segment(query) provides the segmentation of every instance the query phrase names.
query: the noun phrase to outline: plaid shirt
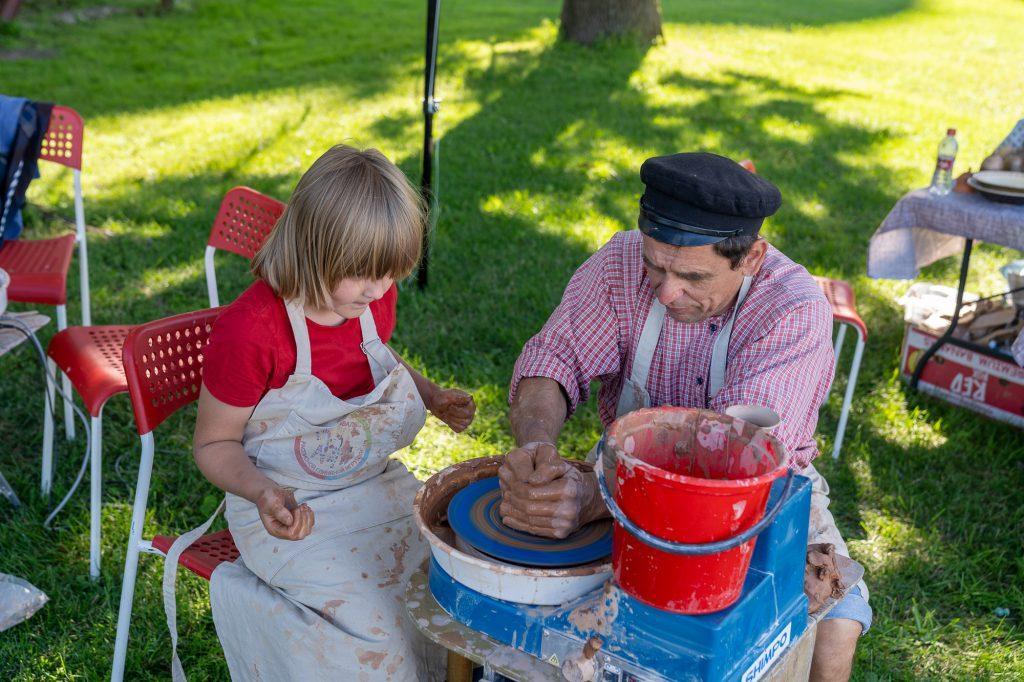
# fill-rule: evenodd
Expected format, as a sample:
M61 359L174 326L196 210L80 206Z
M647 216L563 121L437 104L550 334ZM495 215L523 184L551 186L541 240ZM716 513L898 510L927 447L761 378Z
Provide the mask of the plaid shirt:
M834 373L831 307L809 273L771 246L736 319L727 354L726 384L712 401L707 398L707 385L714 338L733 311L696 323L681 323L667 316L652 361L647 387L653 405L668 405L724 411L733 404L752 404L770 407L782 417L775 434L792 453L795 466L801 469L819 453L813 436L820 406L825 399ZM568 397L570 414L588 398L590 382L600 380L599 413L605 426L613 420L623 380L629 375L642 328L653 301L653 292L642 263L642 233L630 230L616 235L580 267L572 277L559 304L540 332L526 343L514 369L510 392L511 402L523 377L547 377L559 382Z

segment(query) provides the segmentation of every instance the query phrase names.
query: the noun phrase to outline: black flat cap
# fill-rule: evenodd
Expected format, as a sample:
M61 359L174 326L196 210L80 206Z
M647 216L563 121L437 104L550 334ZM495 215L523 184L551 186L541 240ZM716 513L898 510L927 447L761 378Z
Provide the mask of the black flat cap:
M775 186L726 157L706 152L691 152L650 158L643 163L640 173L646 188L640 202L639 228L642 232L659 241L678 246L697 246L715 243L737 235L757 235L766 217L775 213L781 205L781 194Z

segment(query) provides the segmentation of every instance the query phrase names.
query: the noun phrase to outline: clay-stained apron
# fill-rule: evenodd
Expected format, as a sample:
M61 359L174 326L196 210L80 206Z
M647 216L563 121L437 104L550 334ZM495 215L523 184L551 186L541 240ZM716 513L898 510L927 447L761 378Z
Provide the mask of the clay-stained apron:
M442 676L442 652L423 638L409 619L403 604L404 586L428 551L410 515L419 482L390 454L410 444L425 422L425 409L409 373L380 340L369 308L360 316L363 344L376 385L368 395L341 401L312 373L308 331L302 306L290 301L286 307L297 347L296 369L283 387L269 391L256 407L245 429L242 445L261 471L281 485L294 488L297 502L311 506L316 520L311 534L299 542L277 539L267 533L253 504L228 493L225 516L242 559L220 565L211 578L211 604L216 628L233 679L291 680L424 680ZM173 621L173 558L168 554L165 595L170 577L169 621ZM177 677L181 670L175 654L173 671Z

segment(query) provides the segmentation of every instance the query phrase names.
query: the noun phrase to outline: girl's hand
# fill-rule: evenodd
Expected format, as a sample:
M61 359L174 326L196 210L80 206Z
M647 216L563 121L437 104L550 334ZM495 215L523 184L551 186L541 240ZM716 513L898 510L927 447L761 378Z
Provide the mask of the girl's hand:
M309 535L314 524L314 512L307 504L297 505L293 490L273 484L262 491L255 502L262 522L268 533L276 538L297 541Z
M438 389L434 394L429 409L432 414L445 423L456 433L463 432L472 422L477 408L471 395L459 389Z

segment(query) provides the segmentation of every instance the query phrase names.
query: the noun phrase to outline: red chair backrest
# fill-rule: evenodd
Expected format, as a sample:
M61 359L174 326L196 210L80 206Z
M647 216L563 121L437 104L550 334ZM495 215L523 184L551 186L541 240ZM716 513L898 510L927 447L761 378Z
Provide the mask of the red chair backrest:
M227 192L222 202L209 236L208 245L240 255L250 260L261 247L285 208L285 204L273 198L247 187L235 187Z
M149 433L176 411L198 398L202 380L203 349L207 346L214 323L222 309L216 308L182 314L135 326L124 341L123 361L131 401L139 435Z
M82 117L74 110L68 107L57 105L53 105L51 113L50 122L42 141L39 158L64 165L74 169L81 170L82 162L82 152L84 133L84 123Z

